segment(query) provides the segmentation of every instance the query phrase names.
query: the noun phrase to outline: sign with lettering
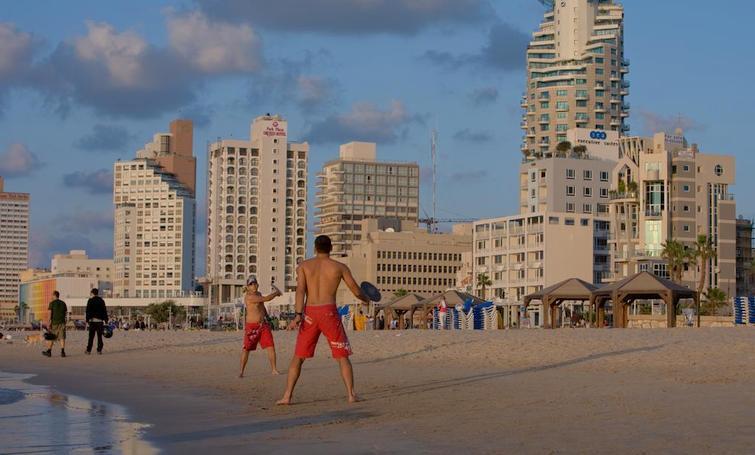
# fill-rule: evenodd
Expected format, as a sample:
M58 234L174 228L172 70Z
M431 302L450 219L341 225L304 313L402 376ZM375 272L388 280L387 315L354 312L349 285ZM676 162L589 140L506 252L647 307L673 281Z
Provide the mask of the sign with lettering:
M269 137L286 137L286 128L277 121L273 121L266 127L262 134Z

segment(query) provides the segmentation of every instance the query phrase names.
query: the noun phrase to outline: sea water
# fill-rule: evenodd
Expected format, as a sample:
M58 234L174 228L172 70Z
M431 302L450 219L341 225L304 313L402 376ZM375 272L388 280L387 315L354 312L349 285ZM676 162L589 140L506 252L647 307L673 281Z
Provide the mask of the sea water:
M125 409L121 406L60 393L48 387L32 385L23 381L31 376L0 372L0 454L88 453L107 454L152 454L159 452L141 436L148 426L130 420Z

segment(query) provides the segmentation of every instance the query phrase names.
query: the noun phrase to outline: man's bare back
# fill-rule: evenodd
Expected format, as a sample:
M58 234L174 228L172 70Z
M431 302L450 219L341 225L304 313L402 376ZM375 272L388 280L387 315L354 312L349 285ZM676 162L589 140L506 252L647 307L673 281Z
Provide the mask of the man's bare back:
M355 295L360 295L361 291L347 266L324 255L319 255L303 262L299 266L297 289L298 291L300 285L302 289L306 294L306 305L310 306L331 305L336 302L336 294L342 278Z

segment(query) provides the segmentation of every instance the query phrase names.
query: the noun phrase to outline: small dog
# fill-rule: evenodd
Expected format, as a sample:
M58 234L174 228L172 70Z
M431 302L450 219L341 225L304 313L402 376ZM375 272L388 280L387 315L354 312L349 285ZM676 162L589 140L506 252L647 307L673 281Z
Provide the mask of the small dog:
M29 335L28 334L25 338L25 343L30 345L39 343L43 342L43 336L40 332L39 334Z

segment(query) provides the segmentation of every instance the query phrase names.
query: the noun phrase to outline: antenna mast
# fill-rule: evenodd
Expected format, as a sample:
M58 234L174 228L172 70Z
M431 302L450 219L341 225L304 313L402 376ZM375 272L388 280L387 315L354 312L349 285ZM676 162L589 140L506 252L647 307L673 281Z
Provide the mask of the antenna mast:
M434 128L431 133L431 148L432 170L432 215L433 225L429 226L434 233L436 231L435 222L437 219L437 157L438 135L438 131Z

